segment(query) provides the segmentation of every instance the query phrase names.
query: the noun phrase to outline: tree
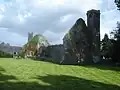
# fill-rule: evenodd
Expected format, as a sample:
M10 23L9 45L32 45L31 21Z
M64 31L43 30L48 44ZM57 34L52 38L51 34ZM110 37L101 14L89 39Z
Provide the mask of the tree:
M12 55L8 53L1 51L0 52L0 57L3 58L12 58Z
M115 0L115 4L117 5L119 11L120 9L120 0Z
M42 36L44 35L38 34L36 35L24 45L24 48L23 48L25 52L27 55L30 54L32 56L38 56L40 54L39 51L41 48L42 47L44 46L45 47L49 46L49 43L47 39L45 38L47 37ZM32 51L32 54L29 53L31 53Z
M114 31L110 33L113 34L115 42L113 46L113 53L112 58L114 62L120 62L120 54L119 56L120 50L120 22L117 22L117 28L114 30L112 30Z
M110 33L115 37L113 38L115 41L112 48L113 48L112 59L115 63L120 63L120 54L119 56L120 50L120 22L117 22L117 28L113 30L114 31ZM120 0L115 0L115 3L118 8L119 11L120 9Z
M105 59L107 59L111 58L112 54L112 50L113 44L111 40L111 38L110 40L107 34L105 34L104 37L101 42L101 52L103 57L104 55Z
M23 49L19 54L19 55L21 58L25 58L25 51Z

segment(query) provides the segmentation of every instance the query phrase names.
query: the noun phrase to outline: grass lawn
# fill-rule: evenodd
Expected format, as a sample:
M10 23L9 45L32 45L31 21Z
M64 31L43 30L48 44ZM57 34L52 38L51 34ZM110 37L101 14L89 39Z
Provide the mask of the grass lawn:
M98 66L77 66L59 65L46 62L30 60L31 59L13 59L1 58L0 61L0 90L120 90L120 68L106 67Z

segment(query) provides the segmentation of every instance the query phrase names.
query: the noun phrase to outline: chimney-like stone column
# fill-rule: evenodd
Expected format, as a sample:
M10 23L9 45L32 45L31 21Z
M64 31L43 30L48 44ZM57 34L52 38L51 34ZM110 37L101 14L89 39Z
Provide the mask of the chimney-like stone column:
M94 9L87 11L87 24L89 32L90 32L89 37L89 41L91 54L93 59L94 63L97 63L100 59L100 10L92 10Z

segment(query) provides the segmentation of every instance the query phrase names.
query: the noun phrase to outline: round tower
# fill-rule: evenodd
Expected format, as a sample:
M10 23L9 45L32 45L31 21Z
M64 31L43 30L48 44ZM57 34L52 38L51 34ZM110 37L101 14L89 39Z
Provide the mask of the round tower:
M89 41L91 54L93 58L94 63L97 63L100 59L100 10L92 10L94 9L87 11L87 23L88 29L90 33L89 34Z

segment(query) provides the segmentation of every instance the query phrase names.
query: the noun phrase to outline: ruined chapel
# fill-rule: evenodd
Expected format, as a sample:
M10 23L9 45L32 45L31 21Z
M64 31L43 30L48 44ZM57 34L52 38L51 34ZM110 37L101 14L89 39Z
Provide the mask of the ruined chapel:
M61 63L66 64L77 64L81 63L79 64L86 63L84 64L92 63L96 63L100 61L100 10L89 10L87 13L87 25L86 25L84 20L81 18L80 17L69 31L64 37L63 40L63 45L64 51L63 58L61 62Z
M72 27L66 34L63 39L63 44L59 45L48 45L44 50L45 54L42 54L38 56L43 57L43 55L46 59L44 60L49 60L49 59L56 63L63 64L81 64L98 63L100 60L100 10L96 10L92 9L92 10L87 11L87 25L85 22L82 18L79 18ZM46 55L47 53L47 57Z

